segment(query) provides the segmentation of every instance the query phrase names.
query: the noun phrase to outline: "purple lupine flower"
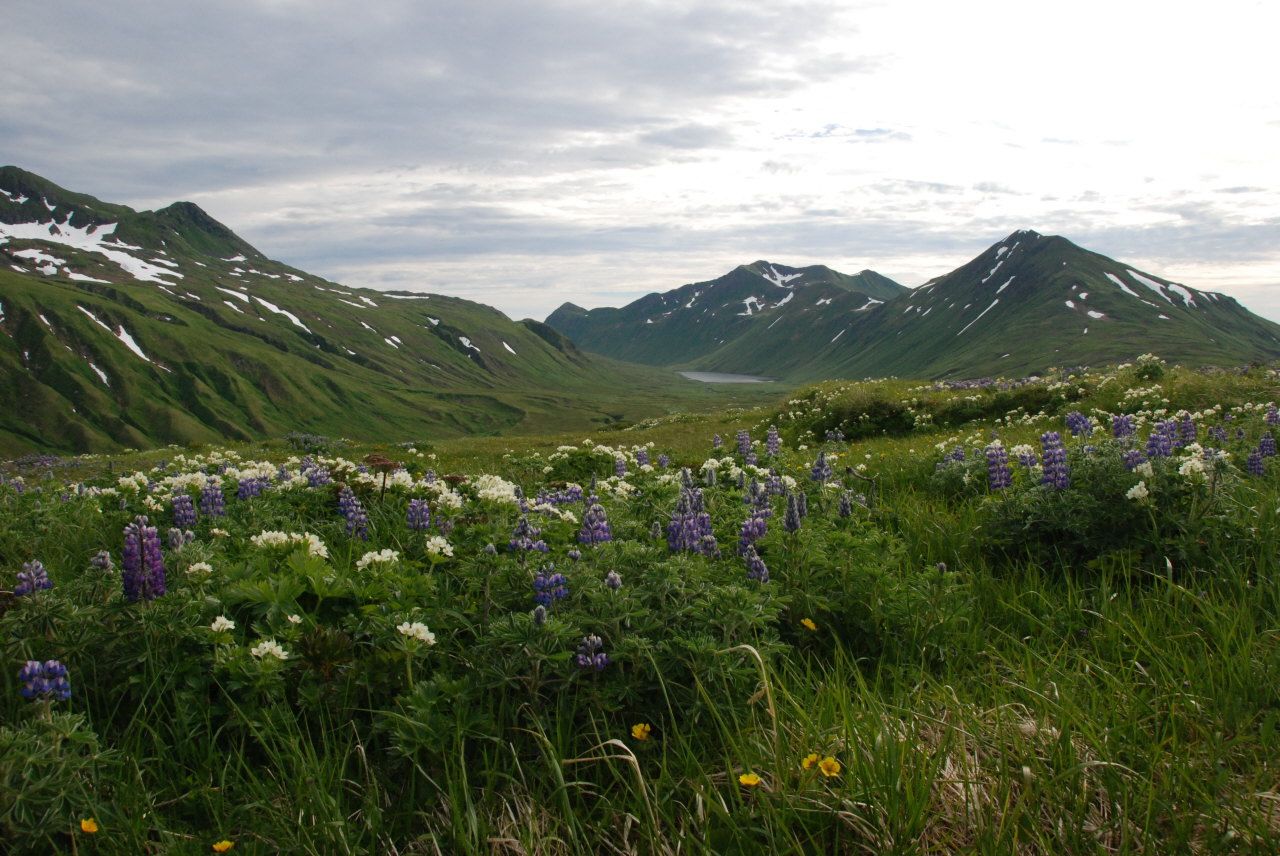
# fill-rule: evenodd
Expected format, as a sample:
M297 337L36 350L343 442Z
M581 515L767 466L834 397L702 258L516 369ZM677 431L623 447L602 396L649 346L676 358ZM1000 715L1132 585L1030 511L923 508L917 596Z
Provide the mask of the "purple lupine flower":
M1269 431L1268 431L1263 433L1259 441L1258 448L1263 457L1270 457L1277 455L1277 447L1276 440Z
M1135 432L1135 426L1133 416L1126 414L1112 415L1111 423L1113 436L1117 439L1122 439L1133 436Z
M962 446L957 445L952 451L948 457L949 461L962 462L965 460L965 452Z
M997 440L988 445L985 450L988 466L988 479L989 489L994 492L1010 487L1012 483L1012 474L1008 462L1007 452L1001 443Z
M740 470L738 474L737 481L737 486L739 490L745 490L747 482L746 481L746 473L744 470Z
M1246 471L1251 475L1256 476L1260 476L1264 475L1265 471L1264 457L1260 449L1256 448L1247 455L1246 464Z
M627 473L627 464L625 458L621 456L617 456L615 459L615 476L622 479Z
M185 529L195 526L196 520L196 511L191 497L185 493L174 494L172 501L172 513L174 526Z
M713 449L720 449L723 445L723 440L720 435L717 433L713 435L712 443Z
M1207 432L1210 439L1217 443L1224 444L1228 442L1228 435L1226 431L1223 427L1217 425L1209 427Z
M842 492L839 502L837 512L839 517L844 518L850 518L852 515L852 492L847 490Z
M765 563L753 546L750 546L744 555L747 571L747 578L762 583L767 583L769 580L769 572Z
M514 530L513 536L509 543L509 550L525 553L532 551L547 553L549 549L545 542L540 538L540 530L531 524L527 516L522 514Z
M23 564L23 570L17 573L17 580L14 590L14 596L28 596L37 591L51 589L53 584L41 562L36 559Z
M594 545L611 541L612 537L611 529L603 506L599 504L597 497L593 495L588 499L588 508L584 514L582 526L578 534L579 542L586 545Z
M249 477L238 480L237 498L243 500L258 497L269 484L269 480L263 477Z
M605 585L612 590L616 591L620 589L622 585L622 578L616 571L612 570L605 576Z
M784 481L775 469L771 469L769 477L766 480L766 487L768 495L784 496L787 492Z
M348 485L343 483L339 491L339 512L346 520L346 530L349 536L364 540L368 540L368 516L362 504Z
M327 485L332 483L332 478L328 469L319 465L314 465L303 470L307 478L309 487L316 488Z
M738 453L742 456L746 456L752 451L752 442L748 431L741 430L736 433L736 441Z
M1246 436L1246 432L1244 428L1240 428L1238 427L1235 432L1235 438L1237 441L1244 440ZM1230 414L1227 415L1230 416Z
M122 580L125 599L132 603L142 600L152 600L166 594L166 571L158 531L149 522L147 516L139 516L124 529L124 545L122 553Z
M751 466L758 466L758 456L754 448L750 448L744 456L744 464Z
M738 549L739 553L745 555L748 549L752 548L755 542L767 534L767 521L765 516L754 513L744 520L741 528Z
M1088 437L1093 431L1092 419L1078 411L1072 411L1065 416L1065 424L1073 436L1083 436Z
M654 520L651 525L650 536L652 540L657 540L663 537L663 529L660 521Z
M1171 421L1161 421L1154 426L1148 437L1146 449L1146 454L1149 459L1161 457L1168 457L1173 453L1174 435L1176 430L1175 423Z
M1197 441L1197 427L1190 414L1185 412L1179 414L1180 419L1177 424L1178 428L1178 444L1180 447L1192 444Z
M1264 419L1267 424L1273 426L1280 425L1280 412L1274 404L1268 405L1268 406Z
M833 469L827 461L825 456L825 452L820 451L816 460L813 465L810 474L810 478L814 481L824 484L833 476Z
M800 512L799 501L796 493L788 493L784 518L783 525L784 530L790 533L796 532L800 529L802 516Z
M90 561L91 566L99 571L108 572L113 569L113 564L111 554L105 550L100 550Z
M657 461L659 468L665 469L669 467L670 463L670 457L664 453L659 455Z
M844 432L838 427L829 429L825 432L825 442L843 442L845 438Z
M715 487L717 482L717 469L714 467L709 467L703 470L704 476L704 482L707 487Z
M579 561L581 559L582 555L581 551L575 548L571 548L571 549L567 551L567 557L571 560L575 562Z
M1139 465L1146 461L1147 459L1143 452L1137 449L1125 451L1122 457L1123 463L1128 471L1132 471Z
M575 661L579 669L601 671L608 665L610 661L607 655L603 650L603 642L600 637L593 634L582 638Z
M1033 450L1028 447L1024 447L1018 451L1017 457L1018 463L1029 470L1039 464L1039 459Z
M225 499L220 481L216 479L210 478L202 489L199 503L200 513L207 517L217 517L225 515Z
M1043 472L1041 483L1059 490L1066 489L1070 484L1066 450L1062 442L1061 436L1056 430L1044 433L1041 438L1042 446Z
M683 488L667 528L668 546L674 552L686 551L700 553L711 558L719 554L718 546L711 528L710 517L706 511L703 495L699 488Z
M60 661L51 659L43 662L32 660L27 661L18 674L18 678L22 685L19 691L23 698L36 701L68 700L71 695L67 668Z
M431 520L430 508L427 500L414 498L409 501L407 512L407 526L410 531L424 531L429 528Z
M800 518L802 519L807 518L808 514L807 494L803 491L797 491L797 504Z
M171 551L180 551L185 545L194 541L195 535L193 531L174 528L169 528L167 535L168 543Z
M637 465L641 467L651 465L650 454L646 448L641 448L635 451L635 454Z
M546 607L542 605L537 605L532 612L532 617L534 625L540 627L545 625L548 615Z
M779 432L776 425L770 425L768 429L766 441L766 451L769 456L775 457L780 453L781 440Z
M532 583L535 603L547 607L551 606L554 602L565 598L569 596L568 579L562 574L554 571L554 565L547 565L544 569L538 572Z

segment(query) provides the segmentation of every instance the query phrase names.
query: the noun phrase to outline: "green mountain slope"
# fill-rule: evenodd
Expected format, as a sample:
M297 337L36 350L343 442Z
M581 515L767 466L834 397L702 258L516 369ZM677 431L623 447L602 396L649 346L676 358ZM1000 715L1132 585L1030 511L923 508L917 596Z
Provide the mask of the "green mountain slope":
M15 167L0 168L0 454L36 449L78 451L269 436L299 430L374 440L584 427L665 412L674 401L720 394L664 373L586 354L539 322L514 322L495 309L457 298L347 288L268 259L192 203L178 203L154 212L139 212L68 191Z
M1280 357L1280 326L1248 312L1233 298L1180 285L1079 247L1067 239L1023 230L1008 236L965 265L849 323L846 335L822 349L799 374L810 377L907 375L953 377L993 374L1016 375L1062 365L1100 364L1121 361L1147 351L1189 365L1231 364Z
M716 368L718 351L741 343L742 359L729 358L734 371L763 371L768 364L759 336L780 318L801 318L801 307L831 307L827 311L854 312L894 298L907 289L870 270L851 276L820 266L798 268L758 261L739 267L717 279L687 285L663 294L650 294L622 308L583 309L567 302L549 316L546 322L586 350L629 361L655 365ZM785 338L770 334L768 340L785 349ZM790 322L783 330L796 331Z

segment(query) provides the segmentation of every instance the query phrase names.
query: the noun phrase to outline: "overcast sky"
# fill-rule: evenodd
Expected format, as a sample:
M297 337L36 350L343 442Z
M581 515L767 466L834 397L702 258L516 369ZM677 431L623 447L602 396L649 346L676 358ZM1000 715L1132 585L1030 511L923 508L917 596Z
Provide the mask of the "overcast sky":
M1016 228L1058 234L1157 275L1234 295L1253 310L1280 321L1280 8L1263 2L855 2L430 2L426 0L93 0L5 0L0 33L0 160L32 170L66 187L143 209L191 199L271 257L347 284L451 293L496 306L514 317L543 317L566 299L587 307L611 305L720 274L758 258L795 265L822 263L851 273L869 267L912 287L958 266Z

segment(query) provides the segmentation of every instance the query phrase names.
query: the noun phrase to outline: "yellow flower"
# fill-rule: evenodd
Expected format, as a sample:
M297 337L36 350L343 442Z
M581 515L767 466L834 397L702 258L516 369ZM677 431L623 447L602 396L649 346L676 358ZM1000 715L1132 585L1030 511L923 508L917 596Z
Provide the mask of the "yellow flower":
M213 851L217 853L226 853L234 847L234 842L224 839L213 844L212 847Z
M819 755L816 753L809 753L802 761L802 766L804 770L809 770L819 763Z
M651 733L652 729L651 725L647 723L636 723L631 728L631 734L634 739L638 741L644 741L648 739Z
M81 831L87 834L96 834L99 830L99 825L93 817L89 818L81 819L80 824Z
M817 627L816 623L810 618L806 617L806 618L801 619L801 623L804 627L810 631L816 631Z
M740 775L738 779L741 785L748 787L756 787L760 785L762 780L761 777L753 772L749 772Z
M842 768L840 763L835 758L828 756L821 760L818 765L824 776L829 777L834 777L840 774Z

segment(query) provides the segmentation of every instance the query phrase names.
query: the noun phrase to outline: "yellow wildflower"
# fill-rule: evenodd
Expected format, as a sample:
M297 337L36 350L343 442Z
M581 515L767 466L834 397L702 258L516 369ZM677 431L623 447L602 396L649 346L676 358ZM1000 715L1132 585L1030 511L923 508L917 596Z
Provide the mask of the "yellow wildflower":
M802 619L801 620L800 624L810 631L816 631L817 627L816 623L810 618L807 617Z
M81 831L87 834L96 834L99 830L99 826L95 819L91 817L89 818L81 819L80 824Z
M836 777L841 771L842 767L838 760L830 756L821 760L818 765L824 776L829 777Z
M804 770L811 770L819 761L819 755L816 753L809 753L802 761L802 766Z
M760 785L762 780L760 776L753 772L747 772L737 777L741 785L748 787L756 787Z
M636 723L631 728L631 734L634 739L638 741L644 741L648 739L651 733L652 729L651 725L647 723Z
M234 842L224 839L213 844L212 847L213 851L217 853L226 853L234 847Z

